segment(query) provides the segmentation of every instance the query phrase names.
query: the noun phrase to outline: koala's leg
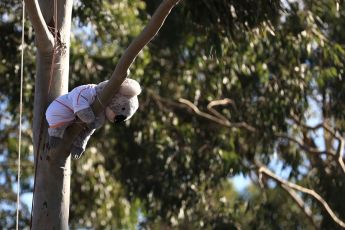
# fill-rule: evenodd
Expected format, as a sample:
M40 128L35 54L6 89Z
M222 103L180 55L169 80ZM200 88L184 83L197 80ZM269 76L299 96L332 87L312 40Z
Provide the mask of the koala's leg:
M48 128L49 140L48 139L49 148L56 148L62 140L64 133L68 125L69 124L66 124L56 128Z
M72 157L76 159L79 159L82 155L86 148L87 143L93 133L94 133L95 129L93 129L85 128L74 141L72 146L71 153Z

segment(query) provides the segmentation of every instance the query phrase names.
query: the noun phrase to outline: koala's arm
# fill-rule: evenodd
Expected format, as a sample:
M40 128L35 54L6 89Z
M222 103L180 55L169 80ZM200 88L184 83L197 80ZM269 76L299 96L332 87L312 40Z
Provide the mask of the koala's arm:
M95 115L92 110L91 107L87 107L87 108L81 110L77 112L76 113L77 116L84 122L88 124L94 122L96 118Z
M86 85L82 85L72 90L69 96L72 100L73 110L76 115L84 122L88 124L94 122L96 117L92 110L90 106L91 101L89 101L90 95L90 88Z
M102 113L98 116L96 117L90 107L87 108L79 111L75 114L84 122L85 122L90 129L97 129L101 127L104 123L105 121L105 117L104 113Z

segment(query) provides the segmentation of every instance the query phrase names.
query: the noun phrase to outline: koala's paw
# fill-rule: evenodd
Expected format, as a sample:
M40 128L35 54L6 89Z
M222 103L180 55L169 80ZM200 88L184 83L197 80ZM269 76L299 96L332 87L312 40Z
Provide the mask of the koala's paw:
M53 136L49 136L48 145L50 150L51 149L57 148L57 147L62 141L62 139L58 137Z
M85 150L86 149L84 149L80 147L75 146L73 145L71 149L71 154L74 159L80 159Z

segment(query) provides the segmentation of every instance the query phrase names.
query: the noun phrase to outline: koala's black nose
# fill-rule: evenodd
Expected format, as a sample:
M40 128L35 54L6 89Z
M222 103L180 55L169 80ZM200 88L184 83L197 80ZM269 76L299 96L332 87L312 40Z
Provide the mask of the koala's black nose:
M125 120L127 117L123 115L117 115L116 117L115 115L114 123L119 123Z

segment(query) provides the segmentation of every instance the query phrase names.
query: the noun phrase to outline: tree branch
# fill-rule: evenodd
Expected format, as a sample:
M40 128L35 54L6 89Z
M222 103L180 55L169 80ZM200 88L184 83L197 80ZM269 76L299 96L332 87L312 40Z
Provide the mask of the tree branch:
M344 222L337 217L337 216L329 206L327 202L317 193L314 190L310 189L304 187L285 180L279 177L271 171L266 167L262 165L260 165L258 170L260 174L262 174L261 173L266 175L277 182L278 183L287 187L307 194L313 197L316 201L320 203L325 210L329 215L334 222L343 228L345 228L345 222Z
M334 130L326 124L327 123L322 122L314 126L309 126L299 121L299 119L295 116L293 115L292 117L294 121L297 124L301 126L306 129L314 131L318 129L322 128L331 135L332 135L334 139L338 140L339 143L336 155L338 157L337 162L339 165L343 173L345 174L345 165L343 159L344 152L345 142L344 138L340 135L340 133Z
M169 14L172 8L179 3L180 0L164 0L160 5L155 12L147 25L138 37L134 39L130 46L126 50L124 54L120 59L108 83L103 90L99 98L104 105L108 104L114 94L118 91L120 86L126 77L128 69L142 49L150 42L157 33L164 23L165 19ZM97 114L103 109L101 104L97 100L93 105L93 109Z
M279 184L289 195L295 202L302 211L306 216L307 218L314 227L316 229L320 229L320 228L315 222L313 218L311 209L308 207L307 206L303 200L298 195L294 190L283 184Z
M167 112L171 112L172 110L171 106L172 107L177 107L175 108L185 109L185 106L180 103L176 102L175 101L164 98L159 95L152 90L148 88L146 91L152 98L159 108L161 110Z
M29 17L32 25L34 29L36 37L36 43L37 49L41 52L50 52L53 50L54 44L54 38L52 34L50 32L45 21L41 11L40 8L39 4L37 0L24 0L28 14Z
M333 157L335 157L335 153L334 152L326 151L319 151L318 149L312 148L304 144L300 141L292 137L285 134L281 134L277 133L279 134L275 134L276 137L285 139L291 142L293 142L297 144L300 148L310 153L315 154L325 154L329 155Z
M227 119L221 119L220 117L216 116L200 111L198 107L194 105L191 101L181 98L179 100L180 103L184 104L190 108L198 115L202 117L215 122L223 126L231 128L242 128L247 130L251 132L256 132L256 129L248 124L244 122L240 122L234 123L231 122Z
M295 115L292 115L292 119L293 119L295 123L304 128L308 130L310 130L314 131L318 129L322 128L326 131L330 133L334 138L338 139L339 137L336 131L333 131L331 127L329 127L326 123L322 122L313 126L311 126L307 125L300 121L299 120Z
M303 212L314 227L315 229L319 229L319 228L315 222L312 215L312 212L309 207L305 205L305 203L297 193L292 189L284 184L278 183L278 184L295 202L302 212ZM256 173L258 179L257 180L251 179L253 183L258 183L261 188L263 189L267 187L267 180L263 180L262 172L261 174L260 172L258 176Z
M180 98L178 101L183 104L187 105L190 108L198 115L205 118L213 121L221 125L228 127L232 127L230 123L227 119L222 119L210 114L200 111L198 107L196 106L190 101L186 99Z
M226 98L224 99L211 101L207 106L207 109L214 114L214 115L223 120L227 120L227 118L221 114L216 110L213 108L214 106L225 105L231 104L235 106L234 101L228 98Z
M344 174L345 174L345 165L343 159L343 155L345 144L344 138L342 138L339 134L339 144L337 152L338 159L338 163L340 166Z

